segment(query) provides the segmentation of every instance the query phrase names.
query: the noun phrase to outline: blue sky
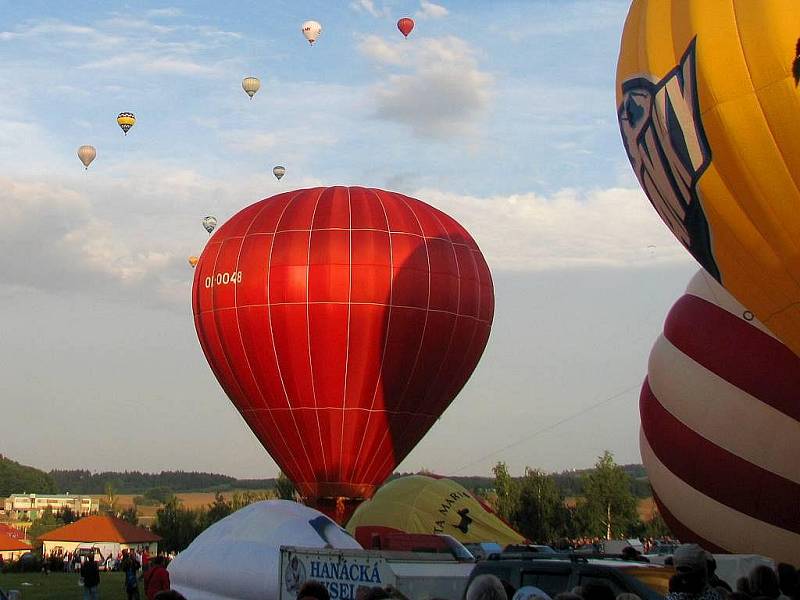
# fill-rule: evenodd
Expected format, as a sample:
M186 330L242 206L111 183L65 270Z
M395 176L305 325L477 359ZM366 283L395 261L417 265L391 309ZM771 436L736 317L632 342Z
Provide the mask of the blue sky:
M531 434L643 380L648 352L668 309L692 274L695 266L666 230L636 184L619 139L614 98L614 69L628 2L612 0L490 2L354 0L338 2L232 3L0 2L0 24L0 246L0 329L9 341L0 351L0 394L12 400L0 426L7 454L43 467L206 469L246 476L273 475L276 470L223 395L205 363L191 324L189 254L199 254L207 237L199 222L207 213L225 219L252 202L287 189L317 185L356 184L398 190L433 204L461 221L479 242L494 273L498 303L495 329L484 359L462 395L401 467L452 471L467 464L472 472L487 472L493 460L504 459L517 471L528 465L551 469L586 466L607 447L627 462L638 461L636 391L625 394L617 403L554 430L556 436L574 430L574 443L553 445ZM299 29L306 19L320 20L324 33L312 48ZM99 156L85 173L74 152L82 143L95 145ZM120 111L134 111L138 123L126 138L114 120ZM242 77L259 76L263 86L251 102L240 87ZM394 26L400 16L414 16L417 28L405 40ZM26 429L41 431L52 444L31 444ZM479 424L499 411L497 429L486 433ZM286 165L287 175L278 183L270 172L275 163ZM96 450L116 447L123 438L131 454ZM503 451L509 440L530 440ZM64 410L79 399L84 410Z

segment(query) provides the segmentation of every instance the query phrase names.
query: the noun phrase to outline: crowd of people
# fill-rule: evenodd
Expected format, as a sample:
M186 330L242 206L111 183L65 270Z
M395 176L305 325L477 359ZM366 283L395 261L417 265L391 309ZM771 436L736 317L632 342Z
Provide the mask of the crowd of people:
M66 552L61 548L55 548L43 557L42 570L47 571L79 572L89 553L77 551L73 552ZM119 571L124 557L124 552L129 552L138 562L143 567L147 567L153 558L146 547L131 550L119 551L116 556L110 553L104 557L97 548L94 559L100 570L111 571ZM167 563L174 558L175 553L162 555Z
M140 552L123 549L114 560L114 569L124 573L124 588L128 600L185 600L181 594L171 588L168 566L168 557L160 554L152 557L146 549ZM108 571L113 557L109 556L97 561L94 553L87 553L84 557L78 553L64 553L64 570L68 572L76 572L80 574L84 600L100 600L101 563ZM48 558L52 561L61 561L61 555L54 553Z

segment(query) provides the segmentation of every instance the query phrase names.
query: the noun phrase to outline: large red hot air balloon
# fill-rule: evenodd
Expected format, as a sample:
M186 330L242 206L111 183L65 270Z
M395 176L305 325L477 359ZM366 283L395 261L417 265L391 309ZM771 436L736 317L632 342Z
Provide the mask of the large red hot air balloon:
M466 230L446 214L418 200L382 190L352 187L304 189L277 195L244 208L216 231L199 258L193 285L193 308L199 341L220 384L269 453L310 503L343 521L362 499L368 498L419 441L462 388L477 364L488 339L494 310L492 278L480 250Z
M413 29L415 25L413 19L405 17L398 20L397 26L401 33L407 38Z

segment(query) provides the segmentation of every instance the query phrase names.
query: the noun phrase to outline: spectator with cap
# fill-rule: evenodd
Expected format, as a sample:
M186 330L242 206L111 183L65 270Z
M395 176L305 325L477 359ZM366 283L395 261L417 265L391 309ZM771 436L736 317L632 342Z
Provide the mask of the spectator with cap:
M707 563L707 553L698 544L683 544L676 549L673 557L676 574L670 581L670 591L665 600L724 600L724 596L716 589L709 585Z

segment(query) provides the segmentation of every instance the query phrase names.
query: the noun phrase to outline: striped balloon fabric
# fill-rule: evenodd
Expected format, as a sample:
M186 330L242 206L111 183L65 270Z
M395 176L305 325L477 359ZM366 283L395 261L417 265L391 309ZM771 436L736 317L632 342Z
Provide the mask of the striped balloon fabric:
M686 292L669 311L662 334L651 351L647 376L640 395L641 430L640 441L642 458L663 517L681 542L695 541L710 551L759 554L794 563L800 555L800 461L796 460L800 442L800 359L778 340L707 273L700 271L691 281Z

